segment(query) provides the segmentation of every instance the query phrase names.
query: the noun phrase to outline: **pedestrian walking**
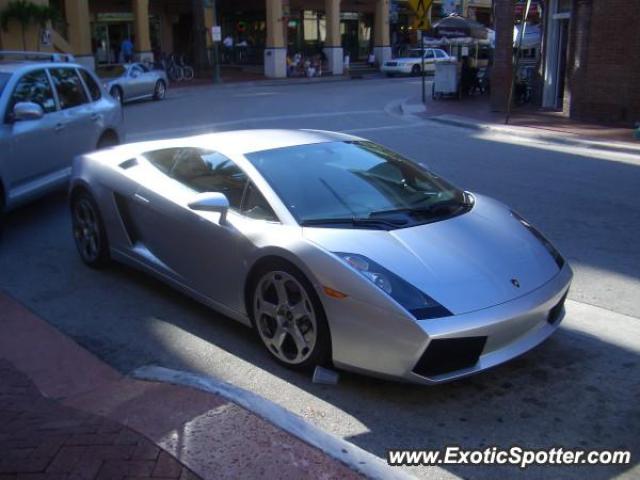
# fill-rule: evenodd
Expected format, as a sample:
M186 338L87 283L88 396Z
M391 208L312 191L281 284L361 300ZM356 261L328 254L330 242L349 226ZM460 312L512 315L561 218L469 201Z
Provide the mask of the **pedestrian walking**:
M120 47L122 57L124 63L130 63L133 58L133 54L134 46L132 40L127 37L125 37L121 44L121 49Z

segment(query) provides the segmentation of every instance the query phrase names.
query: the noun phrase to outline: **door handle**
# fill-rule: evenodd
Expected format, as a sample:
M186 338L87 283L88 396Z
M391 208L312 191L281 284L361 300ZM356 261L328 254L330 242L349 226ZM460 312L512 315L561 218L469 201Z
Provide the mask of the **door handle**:
M150 203L150 201L145 197L137 193L136 192L133 196L133 199L138 203L146 205Z
M91 115L91 120L94 121L99 121L101 119L101 115L97 113L95 113Z
M54 130L57 132L59 132L65 129L65 124L59 123L55 125Z

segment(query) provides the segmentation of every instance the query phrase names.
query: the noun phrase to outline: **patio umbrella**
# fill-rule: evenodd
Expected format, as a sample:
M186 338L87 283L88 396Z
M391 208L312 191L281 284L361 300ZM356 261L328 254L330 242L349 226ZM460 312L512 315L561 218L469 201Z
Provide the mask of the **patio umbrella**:
M483 39L487 38L487 30L485 26L478 22L461 16L457 14L451 14L434 24L434 32L436 37L454 38L463 37L469 37L479 39Z

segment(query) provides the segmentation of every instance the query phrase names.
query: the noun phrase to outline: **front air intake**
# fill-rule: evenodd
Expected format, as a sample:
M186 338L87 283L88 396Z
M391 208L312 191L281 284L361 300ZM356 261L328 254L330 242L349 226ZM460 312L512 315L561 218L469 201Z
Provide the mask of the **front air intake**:
M476 364L484 348L487 338L485 335L478 337L471 337L436 339L432 340L419 360L413 370L414 373L426 377L432 377L472 367Z

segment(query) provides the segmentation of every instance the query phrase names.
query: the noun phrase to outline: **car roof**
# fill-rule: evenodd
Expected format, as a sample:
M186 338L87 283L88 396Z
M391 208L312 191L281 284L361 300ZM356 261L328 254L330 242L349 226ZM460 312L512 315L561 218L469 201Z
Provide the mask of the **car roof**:
M222 151L231 151L235 153L246 154L254 152L303 145L338 141L359 140L357 137L335 132L316 130L267 129L254 129L252 130L240 130L201 135L193 138L196 143L206 145L210 148Z
M0 62L0 72L7 73L14 73L22 71L26 71L43 68L58 68L62 67L73 68L81 68L80 64L68 62L45 62L47 61L40 62L28 61L24 61Z
M152 151L171 148L188 147L208 149L216 151L226 156L246 155L255 152L296 146L331 142L360 141L364 139L350 135L334 132L316 130L254 129L252 130L241 130L213 133L187 137L147 141L125 144L102 151L93 152L89 155L96 160L111 163L119 163L124 159L134 157Z

